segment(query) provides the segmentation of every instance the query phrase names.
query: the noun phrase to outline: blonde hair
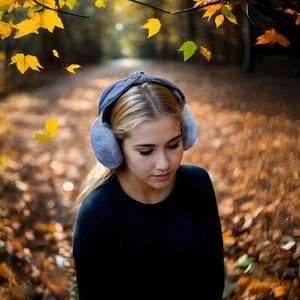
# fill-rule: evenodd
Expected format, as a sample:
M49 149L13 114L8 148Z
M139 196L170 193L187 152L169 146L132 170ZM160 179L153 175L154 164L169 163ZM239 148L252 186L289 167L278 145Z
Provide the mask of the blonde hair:
M154 83L146 82L142 84L133 86L117 99L112 106L107 108L104 114L104 118L110 123L113 131L121 147L123 139L124 140L132 129L143 122L151 120L158 117L159 115L163 115L176 118L178 120L182 123L182 108L175 94L168 88L160 84ZM125 167L125 161L116 169L109 169L98 163L89 173L83 183L81 192L78 196L77 201L78 207L88 195L112 176L114 175L117 170Z

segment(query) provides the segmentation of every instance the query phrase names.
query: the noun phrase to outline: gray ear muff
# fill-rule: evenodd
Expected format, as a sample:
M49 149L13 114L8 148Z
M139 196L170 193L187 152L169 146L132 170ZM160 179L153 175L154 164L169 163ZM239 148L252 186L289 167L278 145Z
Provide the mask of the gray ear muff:
M119 144L110 126L107 122L103 122L97 117L90 129L90 141L92 149L98 161L106 167L112 169L116 168L116 167L120 166L123 160L123 156L119 146Z
M186 150L193 146L196 140L197 136L197 127L196 122L191 112L188 108L184 107L183 110L182 134L183 146L184 150Z

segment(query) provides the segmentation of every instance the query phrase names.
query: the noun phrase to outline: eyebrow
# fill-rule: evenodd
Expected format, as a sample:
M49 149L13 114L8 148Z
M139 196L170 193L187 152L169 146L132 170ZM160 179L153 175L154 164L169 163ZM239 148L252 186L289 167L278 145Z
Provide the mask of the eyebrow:
M137 144L133 146L137 147L152 147L156 145L154 144ZM167 140L167 144L171 143L178 139L183 135L180 134L174 137L168 141Z

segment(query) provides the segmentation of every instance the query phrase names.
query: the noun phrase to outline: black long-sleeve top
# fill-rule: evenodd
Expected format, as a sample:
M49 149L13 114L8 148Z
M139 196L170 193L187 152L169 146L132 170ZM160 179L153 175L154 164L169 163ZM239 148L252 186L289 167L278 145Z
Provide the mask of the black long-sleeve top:
M84 201L80 208L76 221L73 240L73 251L78 287L78 299L82 300L123 299L140 300L181 299L185 300L198 299L221 300L224 286L223 242L220 222L214 189L208 173L201 167L190 165L181 165L178 169L174 187L170 195L161 202L154 204L145 204L135 201L123 192L115 175L113 177L90 194Z

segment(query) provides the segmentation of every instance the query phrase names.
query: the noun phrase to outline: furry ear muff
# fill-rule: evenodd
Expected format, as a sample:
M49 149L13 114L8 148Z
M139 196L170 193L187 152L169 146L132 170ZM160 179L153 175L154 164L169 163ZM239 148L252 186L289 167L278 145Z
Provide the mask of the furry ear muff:
M123 160L123 156L117 140L112 130L110 125L106 122L102 122L98 116L94 122L90 130L90 141L92 149L98 161L108 168L113 169L117 167L121 164Z
M196 140L197 136L197 127L196 122L190 110L186 107L183 108L182 134L183 146L184 150L191 148L194 144Z
M197 126L192 114L185 106L185 97L182 91L173 83L167 79L163 78L164 77L153 76L144 72L134 72L129 76L115 82L106 88L101 95L98 104L98 116L94 122L90 130L90 141L92 149L98 161L106 167L112 169L117 168L123 161L123 156L118 142L113 132L109 123L104 119L103 121L103 115L106 109L131 87L146 82L151 82L160 84L171 90L173 94L174 94L183 110L182 134L184 151L185 150L189 149L195 142L197 134Z

